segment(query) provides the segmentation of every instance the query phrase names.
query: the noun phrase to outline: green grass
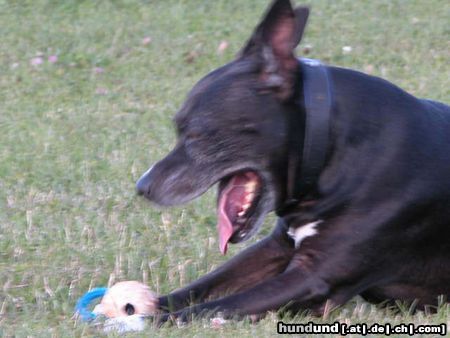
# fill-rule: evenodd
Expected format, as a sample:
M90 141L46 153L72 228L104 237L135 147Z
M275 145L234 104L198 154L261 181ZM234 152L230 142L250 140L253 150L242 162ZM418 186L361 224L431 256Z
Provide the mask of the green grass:
M91 287L105 285L122 280L142 280L161 294L185 284L214 268L224 260L218 253L215 230L215 192L209 192L189 205L168 210L159 210L135 196L134 182L147 167L165 154L175 142L171 119L189 89L203 74L232 59L247 38L267 4L265 0L96 1L56 0L0 1L0 336L56 337L87 336L98 334L93 328L73 321L73 308L77 298ZM409 1L403 0L353 1L314 0L310 25L299 52L307 45L312 46L308 57L319 58L329 63L370 72L384 77L416 95L449 102L450 93L449 63L450 43L450 4L447 0ZM327 319L313 319L319 322L337 320L350 323L378 321L428 323L450 323L450 308L444 305L435 317L420 313L412 316L406 308L398 314L380 309L356 299ZM276 329L276 317L271 315L255 326L245 322L230 323L219 331L204 328L201 321L181 329L167 327L152 331L153 336L273 336ZM217 48L222 40L229 41L229 48L219 55ZM274 220L272 216L267 219L263 234L268 232ZM229 257L250 243L233 246ZM44 62L34 67L29 61L40 56ZM49 55L58 55L56 64L46 61ZM352 46L351 54L342 53L342 46ZM150 44L143 44L144 37L151 37ZM303 316L292 321L312 320Z

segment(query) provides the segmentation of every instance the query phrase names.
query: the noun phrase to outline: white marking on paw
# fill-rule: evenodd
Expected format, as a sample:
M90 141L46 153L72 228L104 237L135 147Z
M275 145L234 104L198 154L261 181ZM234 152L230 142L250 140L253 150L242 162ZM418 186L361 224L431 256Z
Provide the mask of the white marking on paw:
M317 234L318 234L318 230L316 228L317 225L323 222L322 220L317 220L319 221L311 222L299 227L289 227L287 234L294 240L295 244L295 248L299 248L301 243L305 238L313 236Z
M176 320L176 324L178 328L183 328L187 326L187 322L182 320L181 318L177 318Z

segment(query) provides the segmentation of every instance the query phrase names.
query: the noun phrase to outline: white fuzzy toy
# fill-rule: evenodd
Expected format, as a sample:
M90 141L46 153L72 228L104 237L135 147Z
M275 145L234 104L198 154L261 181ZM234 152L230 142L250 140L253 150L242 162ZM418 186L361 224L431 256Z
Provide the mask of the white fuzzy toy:
M134 315L139 315L146 316L155 314L157 312L158 304L158 298L150 289L147 285L136 281L123 281L125 282L120 282L109 288L99 304L94 308L93 313L98 315L101 314L109 318L124 317Z
M147 285L136 281L124 281L116 284L110 288L96 288L86 293L78 302L76 307L76 311L83 320L87 321L98 320L103 316L108 317L104 323L103 328L104 332L116 332L120 334L128 332L141 331L145 329L145 317L156 314L159 302L157 296L150 289ZM101 301L91 313L88 309L88 306L93 299L104 296Z

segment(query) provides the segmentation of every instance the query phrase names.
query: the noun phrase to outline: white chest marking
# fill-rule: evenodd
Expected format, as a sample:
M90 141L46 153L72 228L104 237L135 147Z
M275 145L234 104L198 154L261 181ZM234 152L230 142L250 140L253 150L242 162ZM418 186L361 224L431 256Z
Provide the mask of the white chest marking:
M311 222L299 227L290 227L288 230L287 234L294 240L295 244L295 248L299 248L301 243L305 238L313 236L319 233L316 227L318 224L322 223L322 220L317 220L319 221Z

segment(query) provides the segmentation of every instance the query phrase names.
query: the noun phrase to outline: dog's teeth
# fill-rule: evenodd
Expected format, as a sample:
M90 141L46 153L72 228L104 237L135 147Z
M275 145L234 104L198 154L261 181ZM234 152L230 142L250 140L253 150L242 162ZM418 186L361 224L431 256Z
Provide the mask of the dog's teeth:
M251 204L249 203L247 203L243 205L242 208L245 212L248 208L249 208Z
M247 234L248 233L244 232L240 234L241 239L242 238L246 236Z
M252 181L248 182L245 186L245 190L247 193L251 193L254 192L254 191L256 187L256 183L255 181Z
M252 191L251 193L248 193L245 198L246 198L246 200L247 202L251 202L253 199L255 195Z
M245 212L243 209L242 211L240 211L237 215L240 217L244 216Z

